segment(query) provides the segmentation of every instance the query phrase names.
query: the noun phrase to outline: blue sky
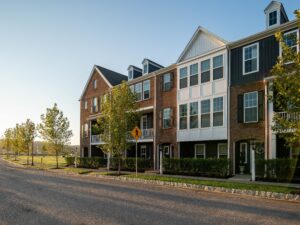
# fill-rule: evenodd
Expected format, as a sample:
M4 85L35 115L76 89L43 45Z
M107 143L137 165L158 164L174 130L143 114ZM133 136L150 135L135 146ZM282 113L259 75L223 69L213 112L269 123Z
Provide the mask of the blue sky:
M233 41L265 29L264 9L270 1L266 0L249 0L245 1L231 0L200 0L196 1L182 0L154 0L150 1L136 0L112 0L100 1L84 0L18 1L11 0L5 1L0 1L0 108L0 137L5 129L30 118L36 123L40 122L40 115L56 102L69 119L74 135L72 139L73 144L79 144L79 104L78 100L94 64L100 65L124 74L129 64L140 66L143 58L147 57L165 66L174 63L198 26L200 25L215 33L226 40ZM282 0L289 18L294 19L293 11L300 7L300 2L295 0Z

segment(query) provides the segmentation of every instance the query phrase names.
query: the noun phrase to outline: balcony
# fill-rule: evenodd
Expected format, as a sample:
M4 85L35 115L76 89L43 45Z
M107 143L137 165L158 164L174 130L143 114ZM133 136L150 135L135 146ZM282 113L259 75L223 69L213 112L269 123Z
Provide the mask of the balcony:
M101 138L101 137L100 133L99 135L92 135L91 138L91 145L103 144L103 142Z
M153 128L149 128L151 129L144 129L140 130L142 131L142 134L140 138L139 137L139 141L153 141ZM131 141L135 140L134 139L131 134L131 130L129 133L129 138L127 138Z
M276 124L276 118L278 118L282 119L287 122L287 124L288 126L290 122L291 123L295 123L300 121L300 113L298 112L286 113L288 112L275 112L274 115L275 121L275 125L274 127L276 128L277 132L282 133L287 133L294 132L295 129L291 127L286 129L281 128L279 124ZM290 124L291 125L293 124Z

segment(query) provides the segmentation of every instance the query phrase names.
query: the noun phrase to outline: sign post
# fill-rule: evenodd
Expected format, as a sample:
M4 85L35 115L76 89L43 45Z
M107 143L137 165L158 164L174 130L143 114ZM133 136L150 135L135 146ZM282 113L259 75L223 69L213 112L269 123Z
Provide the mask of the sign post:
M136 126L132 131L131 133L134 138L136 141L136 150L135 148L136 152L136 178L137 176L138 169L137 156L137 142L140 137L141 137L142 133L140 129Z

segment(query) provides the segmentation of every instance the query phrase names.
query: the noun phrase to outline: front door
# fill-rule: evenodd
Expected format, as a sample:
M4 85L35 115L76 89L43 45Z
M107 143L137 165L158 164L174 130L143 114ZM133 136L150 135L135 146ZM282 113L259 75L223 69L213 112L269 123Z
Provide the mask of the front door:
M241 142L239 148L239 155L238 168L237 168L240 173L244 173L249 174L250 172L250 156L248 147L248 143L246 142Z

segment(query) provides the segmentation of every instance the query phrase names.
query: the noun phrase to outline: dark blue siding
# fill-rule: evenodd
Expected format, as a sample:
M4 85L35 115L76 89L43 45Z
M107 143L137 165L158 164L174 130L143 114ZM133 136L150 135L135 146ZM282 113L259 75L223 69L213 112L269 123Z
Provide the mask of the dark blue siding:
M161 68L159 67L158 67L154 65L153 66L150 62L148 65L149 69L148 67L148 73L154 72L155 71Z
M135 70L133 70L133 77L134 79L138 77L142 76L142 72Z

